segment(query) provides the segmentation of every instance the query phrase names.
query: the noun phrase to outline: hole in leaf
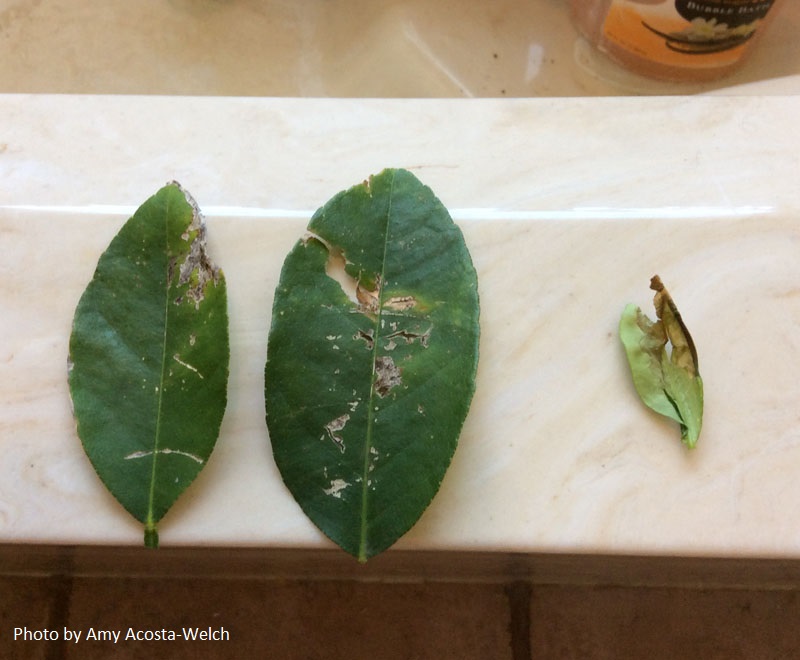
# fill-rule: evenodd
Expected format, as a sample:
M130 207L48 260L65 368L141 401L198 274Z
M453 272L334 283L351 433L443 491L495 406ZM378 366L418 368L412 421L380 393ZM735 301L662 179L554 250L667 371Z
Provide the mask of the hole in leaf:
M356 279L347 273L346 268L346 260L343 251L339 249L335 249L326 244L328 252L328 257L325 270L326 275L338 283L345 294L352 303L357 306L359 305L359 300L357 292L358 285Z

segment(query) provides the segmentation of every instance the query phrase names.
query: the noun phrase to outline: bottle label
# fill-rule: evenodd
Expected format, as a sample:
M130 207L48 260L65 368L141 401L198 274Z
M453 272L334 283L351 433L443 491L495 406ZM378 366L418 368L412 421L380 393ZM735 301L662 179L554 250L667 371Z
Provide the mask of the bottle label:
M670 66L693 69L723 67L736 63L744 53L749 41L772 6L774 0L612 0L603 28L605 38L618 47L644 59Z

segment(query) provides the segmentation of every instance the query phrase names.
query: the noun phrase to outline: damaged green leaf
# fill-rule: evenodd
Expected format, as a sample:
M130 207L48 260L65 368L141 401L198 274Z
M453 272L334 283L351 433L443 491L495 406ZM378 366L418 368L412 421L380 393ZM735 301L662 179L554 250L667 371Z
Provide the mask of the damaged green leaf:
M636 390L645 405L662 415L672 419L680 424L682 441L688 448L694 448L698 440L702 425L703 407L703 384L699 373L697 353L692 339L673 300L658 276L651 277L650 288L656 292L653 301L658 321L652 322L636 305L628 304L622 314L619 327L620 337L626 352ZM670 351L666 350L669 342Z
M266 418L276 463L289 490L312 521L330 538L362 562L389 547L415 523L436 494L452 456L474 392L479 338L477 277L461 232L434 194L408 171L389 169L336 196L315 213L304 236L285 259L275 296L265 372Z
M223 274L207 256L204 220L192 198L175 182L164 187L144 203L119 231L99 260L97 268L76 309L69 346L69 386L80 439L89 458L102 481L124 508L145 525L145 546L158 546L157 523L205 465L216 442L226 404L229 352L226 285Z

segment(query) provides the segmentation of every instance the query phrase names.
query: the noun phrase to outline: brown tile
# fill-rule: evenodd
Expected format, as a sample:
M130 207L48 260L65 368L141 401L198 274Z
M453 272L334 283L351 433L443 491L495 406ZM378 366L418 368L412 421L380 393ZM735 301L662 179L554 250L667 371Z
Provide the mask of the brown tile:
M104 657L112 650L115 658L273 657L285 660L311 660L332 658L397 660L434 658L438 660L511 659L508 602L502 586L450 584L392 584L346 581L202 580L180 579L75 578L68 625L83 632L84 642L67 649L67 658L87 659ZM128 629L180 631L184 627L224 628L230 636L229 642L139 642L122 640ZM121 642L84 641L89 629L121 630Z
M60 596L63 590L60 580L56 578L21 576L0 576L0 659L34 659L52 657L53 653L58 651L59 641L27 641L23 638L14 638L15 628L27 628L29 632L40 633L45 630L60 630L59 612L53 610L64 605Z
M558 659L575 658L607 659L644 658L652 660L688 657L710 660L756 660L800 657L800 591L654 588L540 586L533 589L531 611L531 641L533 657Z

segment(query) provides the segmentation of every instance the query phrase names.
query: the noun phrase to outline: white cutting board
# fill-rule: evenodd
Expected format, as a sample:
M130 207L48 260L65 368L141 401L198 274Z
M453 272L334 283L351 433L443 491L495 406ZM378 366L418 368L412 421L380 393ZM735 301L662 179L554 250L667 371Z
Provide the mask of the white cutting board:
M272 296L284 257L315 210L334 194L389 166L409 168L440 197L464 232L479 275L482 337L477 390L453 463L434 502L396 548L800 557L800 127L800 97L397 101L0 95L0 542L142 544L142 529L105 490L82 451L70 412L65 372L72 312L106 245L132 211L168 180L177 179L193 194L207 215L210 250L229 280L232 355L229 404L219 441L206 469L158 526L162 545L331 547L289 496L273 462L264 419L263 370ZM622 306L633 301L651 313L649 277L658 272L672 293L697 344L706 394L705 423L698 448L690 453L680 444L677 426L647 410L636 397L616 330Z

